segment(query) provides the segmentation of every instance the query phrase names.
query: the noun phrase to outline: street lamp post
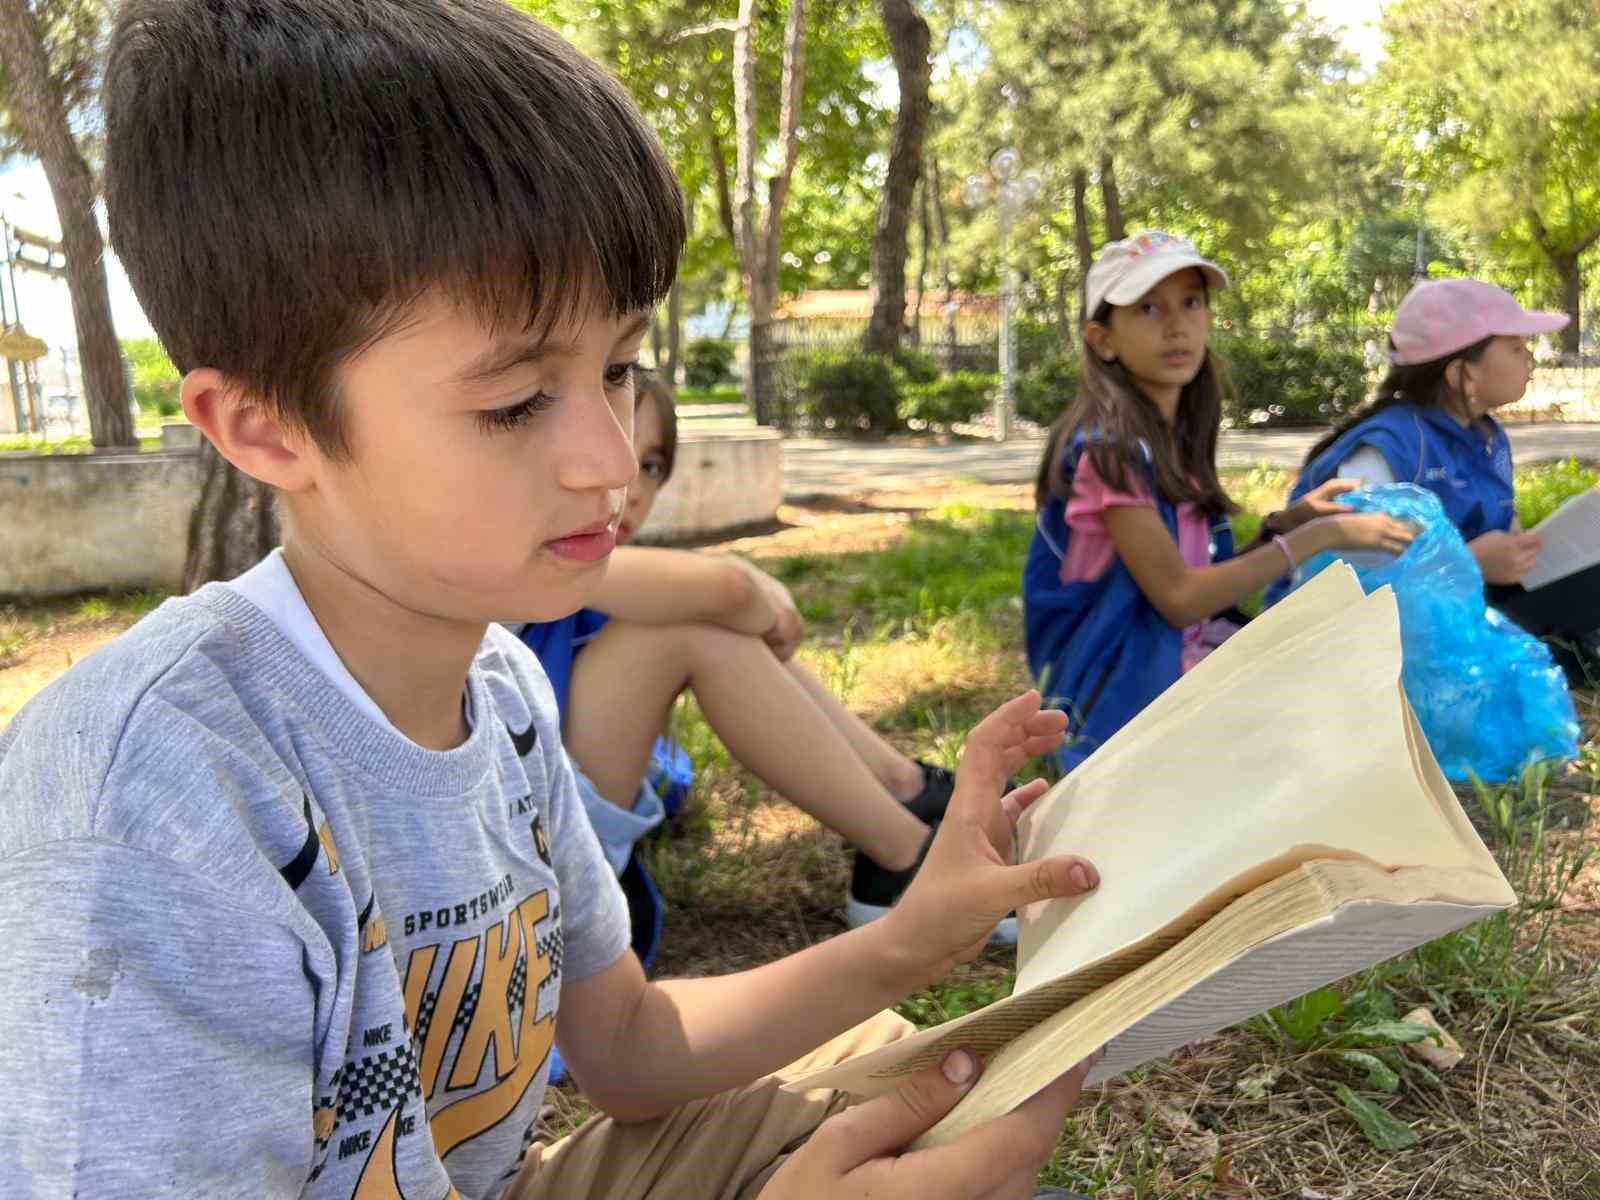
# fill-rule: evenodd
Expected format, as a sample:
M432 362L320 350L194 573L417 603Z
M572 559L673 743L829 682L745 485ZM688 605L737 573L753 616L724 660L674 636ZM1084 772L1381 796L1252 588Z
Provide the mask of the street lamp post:
M999 322L999 362L1000 386L995 402L995 440L1003 442L1009 438L1014 404L1016 361L1014 314L1017 286L1010 253L1010 237L1015 220L1025 206L1037 197L1041 188L1040 177L1033 171L1021 171L1021 156L1015 148L1005 147L996 152L990 161L988 174L972 174L966 181L965 198L969 208L979 208L994 197L998 212L1001 292Z

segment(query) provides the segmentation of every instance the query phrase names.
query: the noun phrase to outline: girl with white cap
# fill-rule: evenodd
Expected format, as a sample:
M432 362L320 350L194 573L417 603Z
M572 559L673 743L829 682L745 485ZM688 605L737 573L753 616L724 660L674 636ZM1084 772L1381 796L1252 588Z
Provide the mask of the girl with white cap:
M1411 526L1382 514L1355 514L1335 501L1355 485L1335 481L1312 491L1282 513L1257 546L1235 556L1228 516L1236 508L1218 481L1215 461L1226 369L1209 347L1210 292L1228 285L1227 275L1181 237L1150 230L1106 247L1089 272L1080 392L1052 429L1035 488L1039 516L1023 579L1026 638L1031 668L1046 695L1070 713L1074 737L1059 756L1068 771L1202 658L1234 627L1215 618L1316 553L1330 549L1404 550L1414 535Z
M1529 592L1520 585L1542 548L1538 535L1521 531L1516 519L1510 440L1491 412L1523 397L1533 366L1528 338L1565 328L1570 318L1560 313L1527 311L1505 290L1477 279L1451 278L1418 283L1397 308L1390 336L1389 369L1370 402L1312 447L1291 499L1312 494L1335 477L1371 485L1395 482L1414 483L1434 493L1476 557L1486 582L1489 601L1536 636L1546 638L1575 686L1600 673L1600 566Z

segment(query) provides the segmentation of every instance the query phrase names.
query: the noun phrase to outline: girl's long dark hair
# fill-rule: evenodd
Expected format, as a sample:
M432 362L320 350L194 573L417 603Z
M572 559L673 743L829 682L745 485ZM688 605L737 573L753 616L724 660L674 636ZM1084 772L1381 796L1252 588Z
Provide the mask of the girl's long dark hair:
M1215 460L1224 397L1232 387L1225 361L1208 347L1202 369L1181 391L1174 424L1169 428L1156 404L1141 392L1120 362L1104 362L1085 341L1082 347L1082 375L1077 396L1052 426L1035 484L1035 505L1041 509L1053 498L1070 499L1070 482L1060 471L1059 456L1080 430L1093 434L1085 449L1101 478L1114 490L1127 490L1130 480L1143 483L1145 458L1141 444L1148 446L1157 489L1169 503L1193 502L1212 518L1237 511L1218 479ZM1102 325L1110 320L1112 305L1102 304L1092 318Z
M1371 399L1338 424L1308 451L1305 460L1307 466L1357 425L1395 406L1403 404L1449 409L1460 400L1445 375L1450 364L1459 359L1477 363L1493 340L1492 336L1447 356L1420 364L1392 365L1378 386ZM1391 338L1390 351L1395 348Z

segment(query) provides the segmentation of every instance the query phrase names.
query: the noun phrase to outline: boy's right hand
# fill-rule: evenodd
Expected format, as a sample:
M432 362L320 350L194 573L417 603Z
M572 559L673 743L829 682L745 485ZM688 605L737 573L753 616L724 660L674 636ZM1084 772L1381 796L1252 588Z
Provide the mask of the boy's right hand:
M906 1146L944 1117L969 1090L979 1074L976 1058L960 1049L911 1078L896 1091L846 1111L824 1122L762 1190L762 1200L901 1200L1028 1200L1035 1194L1037 1174L1052 1153L1067 1113L1079 1099L1085 1076L1099 1056L1082 1062L1016 1109L969 1132L954 1141L925 1150L903 1153Z
M1469 545L1478 562L1485 581L1490 584L1507 585L1520 582L1534 566L1543 546L1541 536L1528 532L1490 531L1473 540Z

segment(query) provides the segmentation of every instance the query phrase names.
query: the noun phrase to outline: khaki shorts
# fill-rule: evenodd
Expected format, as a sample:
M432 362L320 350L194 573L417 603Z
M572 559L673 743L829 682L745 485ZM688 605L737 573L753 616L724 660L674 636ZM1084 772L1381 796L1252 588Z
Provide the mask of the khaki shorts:
M780 1072L745 1087L694 1102L653 1121L622 1126L608 1118L593 1118L560 1142L532 1147L527 1162L505 1195L506 1200L747 1200L757 1195L790 1154L828 1117L846 1107L847 1095L825 1089L790 1094L779 1090L783 1079L835 1063L914 1033L914 1025L887 1011L846 1032Z

